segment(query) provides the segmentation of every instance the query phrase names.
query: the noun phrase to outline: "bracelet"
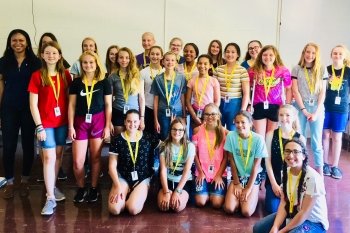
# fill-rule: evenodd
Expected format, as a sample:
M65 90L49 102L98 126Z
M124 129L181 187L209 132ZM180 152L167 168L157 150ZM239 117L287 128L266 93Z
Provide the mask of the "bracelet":
M165 191L164 194L167 194L171 192L169 189L166 193Z
M182 189L180 189L176 188L175 190L178 194L182 194Z
M36 128L40 127L41 125L42 127L42 124L38 124L37 126L36 124Z
M306 109L305 107L303 108L301 108L300 111L302 111Z

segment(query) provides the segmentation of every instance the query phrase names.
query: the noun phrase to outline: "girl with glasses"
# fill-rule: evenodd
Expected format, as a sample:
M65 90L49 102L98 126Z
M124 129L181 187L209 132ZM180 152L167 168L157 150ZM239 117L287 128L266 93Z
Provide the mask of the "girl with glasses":
M288 232L292 233L301 232L319 233L326 232L329 226L327 213L326 194L322 176L308 165L308 156L305 144L298 139L294 138L285 142L284 147L284 158L282 187L281 200L277 212L267 216L254 225L253 233L283 233Z
M228 160L231 166L232 178L227 191L225 199L224 207L224 211L231 214L241 209L242 216L249 217L255 212L258 201L259 187L263 179L261 163L262 158L267 157L267 150L262 136L252 131L252 118L249 112L245 111L241 111L236 115L235 120L236 130L228 133L224 147L224 149L228 154Z
M183 47L183 43L182 39L178 37L175 37L171 39L169 45L169 51L170 51L176 55L177 64L183 64L185 62L185 58L179 54L181 53Z
M108 200L108 208L110 213L114 215L119 215L125 208L131 215L135 215L141 212L145 203L150 185L150 182L153 172L152 168L153 164L153 157L154 149L158 146L158 141L154 134L150 134L146 132L139 131L140 119L140 113L136 110L133 109L128 111L124 122L125 126L125 130L113 139L110 146L109 155L109 173L113 182L112 185Z
M158 206L161 211L167 211L171 209L176 212L180 212L186 207L190 192L190 185L192 180L191 167L192 166L195 154L195 149L194 144L188 141L186 133L186 125L181 118L175 118L170 125L170 130L168 136L160 146L160 174L161 188L158 194Z
M195 202L197 206L203 207L209 201L214 208L221 208L224 202L227 181L226 177L227 153L225 153L223 149L227 132L221 124L221 114L218 107L212 103L205 106L203 114L203 119L204 121L202 125L194 129L194 134L192 140L196 147L196 154L195 158L196 170L196 176L195 183L196 187L195 194Z
M283 147L284 142L291 139L296 138L300 139L304 143L306 142L305 138L299 132L299 123L297 115L297 110L291 105L282 105L278 112L278 120L280 127L266 134L266 144L268 153L268 157L265 160L266 167L268 178L265 183L266 192L265 203L265 210L269 213L273 213L277 211L281 196L282 190L280 186L282 182L282 176L281 178L283 164L284 160Z
M258 40L253 40L248 43L248 49L245 56L244 60L241 64L241 66L242 66L248 70L249 68L253 66L256 59L262 47L262 43Z

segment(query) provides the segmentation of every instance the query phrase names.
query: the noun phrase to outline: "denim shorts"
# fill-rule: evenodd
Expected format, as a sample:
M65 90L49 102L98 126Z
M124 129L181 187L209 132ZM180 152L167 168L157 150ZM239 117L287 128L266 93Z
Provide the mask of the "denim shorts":
M220 189L215 189L215 182L208 183L204 178L202 185L196 185L195 188L195 195L212 195L221 196L225 196L227 187L226 188L227 180L226 178L222 178L224 183L225 184L224 189L218 188Z
M346 126L348 119L348 113L343 113L329 112L325 112L325 116L323 129L330 129L334 132L344 132L346 128Z
M40 145L43 149L47 149L54 148L57 146L63 146L66 144L67 132L67 125L66 125L55 128L45 128L46 136L46 140L44 141L39 141Z

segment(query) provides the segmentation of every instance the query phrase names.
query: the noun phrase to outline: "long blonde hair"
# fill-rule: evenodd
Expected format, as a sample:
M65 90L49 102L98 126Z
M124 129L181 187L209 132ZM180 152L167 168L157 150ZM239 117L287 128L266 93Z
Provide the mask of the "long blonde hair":
M224 127L222 125L221 118L222 116L220 111L218 107L213 103L210 103L206 105L203 112L205 114L207 109L211 107L211 108L215 110L215 111L218 115L217 126L216 124L215 131L216 139L214 148L219 148L221 144L224 139L225 131Z
M56 64L56 65L55 69L59 76L62 77L63 80L65 85L67 85L67 79L65 73L65 68L63 64L63 60L62 53L61 49L58 43L54 41L50 41L50 42L44 44L41 49L42 53L41 55L42 55L43 55L46 48L50 46L58 50L58 52L61 57ZM41 56L42 65L42 66L40 70L42 84L43 86L47 86L51 85L49 77L48 69L47 65L45 61Z
M106 72L103 65L102 64L99 57L95 52L89 51L85 51L79 58L80 66L83 67L82 65L82 61L85 56L92 56L94 59L96 63L96 68L95 73L93 78L98 81L104 80ZM82 72L81 78L83 79L86 77L86 73L83 68L82 70L81 68Z
M139 70L136 65L136 60L134 55L130 49L126 47L121 47L123 48L120 48L117 54L116 71L116 72L120 78L121 65L118 63L119 53L123 51L128 53L129 57L130 60L128 65L126 68L126 74L124 82L125 86L125 89L126 93L134 95L140 91L140 74Z
M315 80L315 93L319 93L322 91L323 87L323 81L324 69L322 69L320 53L320 49L318 45L314 43L311 42L307 44L304 47L300 58L298 64L301 68L306 68L305 58L305 53L307 49L309 46L314 47L315 51L315 58L312 64L311 70L312 72L312 79Z

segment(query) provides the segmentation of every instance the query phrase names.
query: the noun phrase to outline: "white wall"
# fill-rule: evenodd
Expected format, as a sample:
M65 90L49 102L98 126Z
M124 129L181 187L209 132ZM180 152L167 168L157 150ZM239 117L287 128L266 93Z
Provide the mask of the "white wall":
M278 39L278 15L281 14L280 41L279 46L283 60L289 68L297 62L304 44L309 41L313 41L321 45L324 64L329 64L329 51L335 44L342 43L349 45L350 33L348 25L350 18L348 11L350 7L350 0L295 0L291 1L281 0L167 0L132 0L128 1L114 0L62 0L58 1L36 0L3 0L0 4L0 53L2 54L5 48L8 33L15 28L21 28L27 31L32 38L32 43L37 45L41 34L48 31L54 33L58 39L63 50L64 57L72 64L81 53L81 42L84 37L90 36L96 39L100 55L104 62L107 47L112 44L129 47L137 54L142 52L141 39L141 34L146 31L154 32L158 44L167 49L169 41L173 36L180 36L185 42L195 42L199 47L201 53L206 53L209 42L213 39L220 39L224 45L229 42L236 42L240 45L243 56L247 48L247 42L252 39L259 39L265 44L275 44ZM36 30L36 36L33 22L32 11L32 1ZM282 4L281 12L277 7Z

